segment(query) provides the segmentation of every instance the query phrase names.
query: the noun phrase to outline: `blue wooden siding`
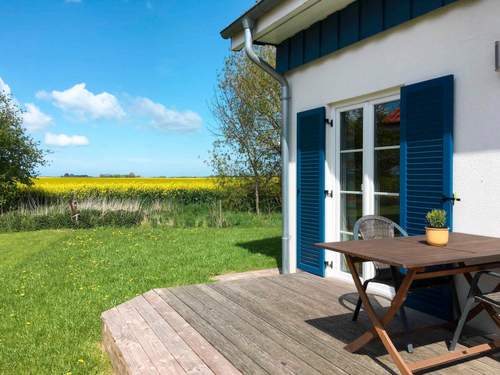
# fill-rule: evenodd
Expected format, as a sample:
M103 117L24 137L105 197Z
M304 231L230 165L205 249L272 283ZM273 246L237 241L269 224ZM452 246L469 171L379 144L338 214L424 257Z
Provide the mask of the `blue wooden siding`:
M350 4L339 12L339 47L343 48L348 46L359 41L360 37L359 31L360 9L359 2L357 1Z
M357 0L346 7L330 15L321 21L315 23L305 30L301 31L277 46L277 70L282 73L295 68L338 50L349 46L359 41L429 12L457 1L458 0Z
M327 54L331 53L335 51L339 48L338 33L338 12L332 14L321 22L320 27L321 40L320 41L320 55L323 56ZM288 70L286 67L282 72Z
M360 4L361 8L360 19L361 19L360 30L360 35L361 39L367 38L384 30L384 0L361 0Z
M386 29L393 27L408 21L411 19L411 0L385 0L384 13L384 25Z
M289 64L290 70L301 65L304 63L304 32L302 31L295 35L290 39L289 48Z
M442 6L444 1L440 0L413 0L412 3L413 3L412 14L413 17L417 17L427 13Z
M419 235L425 233L425 214L432 209L446 209L448 216L448 226L452 230L452 202L444 198L453 196L452 183L453 140L454 86L453 75L403 87L401 91L401 151L400 188L401 226L407 230L410 235ZM406 305L449 320L452 316L452 290L448 287L433 288L417 290L411 293L406 301Z
M314 247L313 243L324 242L325 195L324 191L325 185L325 107L297 113L297 225L297 267L303 270L324 277L324 250Z
M304 36L304 43L308 48L304 50L304 64L320 57L320 44L321 40L320 29L320 25L321 24L317 23L304 31L305 35Z

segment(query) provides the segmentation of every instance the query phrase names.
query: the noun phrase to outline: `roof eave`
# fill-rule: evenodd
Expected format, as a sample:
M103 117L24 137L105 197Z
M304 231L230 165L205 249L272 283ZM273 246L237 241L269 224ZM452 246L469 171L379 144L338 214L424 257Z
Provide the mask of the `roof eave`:
M283 0L261 0L237 19L228 26L221 31L220 34L224 39L229 39L239 33L243 31L242 22L243 18L248 18L254 21L258 19L264 14L279 4Z

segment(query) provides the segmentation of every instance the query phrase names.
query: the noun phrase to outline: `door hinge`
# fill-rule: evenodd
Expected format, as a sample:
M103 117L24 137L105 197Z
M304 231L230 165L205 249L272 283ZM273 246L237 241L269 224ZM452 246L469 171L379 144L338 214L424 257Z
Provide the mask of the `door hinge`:
M329 127L333 127L333 119L331 119L325 118L325 124L331 126Z
M324 261L325 268L328 268L333 269L333 261Z
M333 190L324 190L325 196L328 197L333 198Z

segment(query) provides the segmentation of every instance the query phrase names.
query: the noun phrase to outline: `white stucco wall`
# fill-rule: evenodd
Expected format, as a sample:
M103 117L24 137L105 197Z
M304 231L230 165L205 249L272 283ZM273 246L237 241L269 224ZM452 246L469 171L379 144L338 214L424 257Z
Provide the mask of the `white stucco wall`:
M292 92L292 148L296 148L296 112L355 98L376 92L449 74L455 74L455 107L453 176L453 189L462 200L455 205L453 217L455 231L496 236L500 237L500 72L494 72L494 42L500 39L500 0L462 0L457 3L365 40L355 45L287 73ZM295 172L295 153L293 152L290 190L293 236L292 243L295 247L295 193L296 189ZM466 289L460 281L460 293L465 293Z

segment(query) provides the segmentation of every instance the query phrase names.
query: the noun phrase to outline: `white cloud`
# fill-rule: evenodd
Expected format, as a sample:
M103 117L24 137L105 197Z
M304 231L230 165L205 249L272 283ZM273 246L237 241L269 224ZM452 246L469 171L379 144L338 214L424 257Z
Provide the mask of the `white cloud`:
M41 91L37 92L36 98L50 100L56 106L67 112L74 114L83 119L89 117L93 119L120 119L124 117L125 113L118 100L114 95L106 92L95 94L86 89L86 83L79 83L68 89L63 91L59 91L55 90L51 92Z
M10 95L11 93L11 91L10 86L5 83L1 77L0 78L0 91L3 91L5 94Z
M81 146L88 145L89 141L87 137L80 135L53 134L49 132L45 134L45 143L48 145L64 147L67 146Z
M135 102L135 108L139 114L148 117L150 120L150 125L156 128L164 130L183 131L193 131L202 127L202 119L200 115L192 111L184 111L182 112L167 108L162 104L154 102L148 98L138 98Z
M52 118L48 115L42 112L37 106L32 103L26 103L26 112L23 113L23 126L30 131L35 131L43 129L50 125L52 122Z

